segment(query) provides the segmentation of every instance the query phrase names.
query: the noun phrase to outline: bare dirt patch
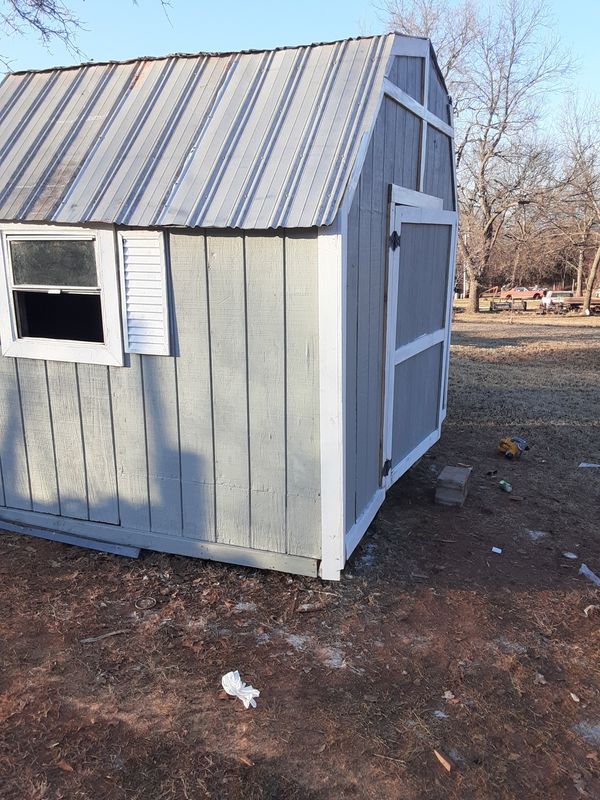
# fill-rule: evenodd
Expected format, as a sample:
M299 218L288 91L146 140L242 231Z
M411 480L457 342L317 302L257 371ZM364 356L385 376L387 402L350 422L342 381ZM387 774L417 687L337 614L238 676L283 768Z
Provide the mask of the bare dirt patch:
M7 534L0 536L0 562L2 607L0 665L0 795L4 800L221 798L225 800L378 798L423 799L547 798L553 800L600 797L600 607L600 591L577 573L582 561L600 574L600 470L578 470L579 461L600 462L600 327L596 320L469 318L462 314L455 324L448 417L441 442L395 486L339 585L155 554L133 561ZM471 494L462 510L433 506L435 477L444 464L460 462L474 465ZM220 676L233 668L262 692L255 712L220 691ZM526 437L532 448L519 462L506 462L494 455L498 438L511 433ZM498 490L500 477L514 484L512 496ZM453 766L448 773L434 750Z

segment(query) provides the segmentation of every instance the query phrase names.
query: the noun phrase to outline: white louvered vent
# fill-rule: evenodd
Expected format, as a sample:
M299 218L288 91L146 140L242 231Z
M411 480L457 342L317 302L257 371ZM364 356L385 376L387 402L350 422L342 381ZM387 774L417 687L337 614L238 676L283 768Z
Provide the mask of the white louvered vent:
M169 327L165 253L162 233L151 231L134 231L119 234L121 244L120 248L123 309L123 323L126 352L153 355L169 355Z

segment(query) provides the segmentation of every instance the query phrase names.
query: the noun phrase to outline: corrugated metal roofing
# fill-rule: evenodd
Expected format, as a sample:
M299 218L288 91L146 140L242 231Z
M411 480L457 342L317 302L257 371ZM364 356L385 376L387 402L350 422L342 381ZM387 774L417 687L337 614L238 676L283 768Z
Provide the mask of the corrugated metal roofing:
M342 198L364 133L370 131L393 38L393 34L295 48L215 55L173 56L6 75L0 89L0 219L68 223L114 223L132 226L236 227L250 229L307 227L332 223Z

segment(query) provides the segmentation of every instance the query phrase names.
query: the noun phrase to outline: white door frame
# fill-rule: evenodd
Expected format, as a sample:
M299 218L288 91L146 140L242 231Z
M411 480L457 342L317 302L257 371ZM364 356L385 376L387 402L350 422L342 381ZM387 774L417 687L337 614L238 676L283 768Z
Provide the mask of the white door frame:
M452 306L457 220L456 212L442 210L443 202L439 199L393 187L391 195L389 222L390 245L388 263L388 275L386 295L386 347L384 389L383 459L387 469L382 470L382 485L386 490L440 438L441 426L445 413L445 400L447 388L448 354L450 342L451 314ZM444 326L438 330L424 335L396 349L396 336L398 301L398 289L400 265L400 244L402 222L416 224L439 224L451 226L450 256ZM436 428L395 466L392 462L392 445L394 414L394 385L395 367L415 355L439 343L443 343L440 390ZM421 200L420 207L415 206Z

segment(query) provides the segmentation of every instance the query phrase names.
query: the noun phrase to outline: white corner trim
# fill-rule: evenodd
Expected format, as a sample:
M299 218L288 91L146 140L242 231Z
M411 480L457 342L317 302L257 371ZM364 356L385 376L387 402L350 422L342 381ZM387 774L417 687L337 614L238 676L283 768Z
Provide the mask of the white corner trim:
M391 193L391 202L399 205L403 205L415 207L443 210L443 198L438 197L392 184Z
M427 452L440 438L441 433L439 427L430 434L415 448L400 461L392 470L390 476L390 484L392 484L397 480Z
M347 216L342 208L332 226L318 228L318 290L320 430L321 508L322 538L320 576L327 580L338 580L345 561L344 539L345 459L344 434L345 359L345 326L346 244Z
M421 104L386 78L384 81L384 93L405 108L432 126L444 133L453 140L454 134L453 128L427 109Z
M447 334L446 328L442 328L432 333L425 334L396 349L394 357L394 367L398 365L433 346L445 341Z
M380 488L376 492L366 508L345 537L345 559L348 560L354 550L360 542L384 501L386 496L386 492L384 488Z
M2 356L118 366L123 365L119 290L113 231L110 227L81 228L23 224L8 224L0 226L0 337L2 344ZM103 321L104 343L83 342L31 337L19 338L12 294L12 282L9 276L10 265L9 242L10 235L27 238L70 239L94 238L96 242L96 255Z

